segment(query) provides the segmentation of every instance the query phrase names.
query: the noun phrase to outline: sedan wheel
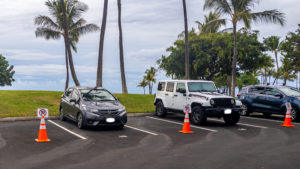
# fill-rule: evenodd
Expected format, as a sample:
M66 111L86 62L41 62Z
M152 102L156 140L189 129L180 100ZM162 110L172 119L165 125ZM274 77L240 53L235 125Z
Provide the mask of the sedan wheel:
M83 121L83 117L81 113L79 113L77 117L77 126L80 130L81 129L85 128L85 125Z
M61 121L65 121L66 120L63 112L63 108L60 109L60 113L59 117Z

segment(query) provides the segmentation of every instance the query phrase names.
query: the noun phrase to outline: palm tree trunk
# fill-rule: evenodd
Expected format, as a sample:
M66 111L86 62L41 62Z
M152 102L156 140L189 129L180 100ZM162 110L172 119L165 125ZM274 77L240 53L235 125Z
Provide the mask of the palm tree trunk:
M80 84L77 78L77 76L75 70L73 61L72 54L70 46L68 30L67 25L66 10L64 2L64 0L61 0L62 6L64 25L64 32L65 34L64 38L65 42L66 49L67 47L69 61L71 73L73 80L76 86L80 86Z
M185 0L181 1L183 2L184 18L185 30L185 77L188 81L190 78L190 68L189 59L190 61L189 56L189 49L188 34L188 22L187 17L186 2Z
M277 71L276 71L278 74L279 67L277 53L276 49L274 52L275 56L276 63L277 69ZM278 84L277 77L276 78L276 84ZM274 85L274 84L273 83L273 85Z
M102 87L102 81L103 75L102 77L103 71L103 53L104 39L106 26L107 12L108 4L108 0L104 0L103 15L101 28L100 39L99 48L98 59L97 76L96 86L98 87Z
M65 88L65 92L68 88L69 80L69 66L68 62L69 64L68 57L67 47L65 45L65 53L66 67L66 77Z
M119 42L120 58L120 70L121 74L122 88L122 92L127 94L128 92L126 82L125 72L124 63L123 45L123 37L122 33L121 16L121 0L118 0L118 19L119 35Z
M143 87L144 93L145 96L145 87Z
M235 95L235 91L236 75L236 70L237 54L237 38L236 27L236 23L237 22L233 21L233 28L234 44L233 56L232 63L232 72L231 87L231 96L234 97ZM235 20L234 18L233 20Z

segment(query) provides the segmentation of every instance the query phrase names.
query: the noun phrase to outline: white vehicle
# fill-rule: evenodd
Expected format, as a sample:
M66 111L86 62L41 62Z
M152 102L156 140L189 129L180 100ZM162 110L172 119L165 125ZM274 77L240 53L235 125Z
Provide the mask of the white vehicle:
M210 81L200 80L162 80L164 81L159 81L155 97L154 104L156 107L156 115L160 117L165 117L168 111L184 113L184 107L189 104L191 108L190 116L191 122L194 124L204 125L208 117L214 117L223 118L226 124L230 125L234 125L238 122L240 118L240 114L242 103L232 97L221 94L217 91L214 82Z

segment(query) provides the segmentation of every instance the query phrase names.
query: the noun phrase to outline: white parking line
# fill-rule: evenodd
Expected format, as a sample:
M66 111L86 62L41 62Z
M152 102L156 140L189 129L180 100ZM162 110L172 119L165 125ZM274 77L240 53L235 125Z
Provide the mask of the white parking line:
M71 131L64 127L56 123L51 120L46 120L53 124L62 129L78 137L85 140L86 139L88 139L76 133Z
M166 122L180 125L184 125L181 123L180 123L168 120L161 119L153 117L147 116L145 117L150 118L152 119ZM216 130L210 129L196 126L192 125L189 126L195 128L209 131L214 132L219 132Z
M157 136L158 134L144 130L136 128L131 126L126 125L124 126L138 131L140 131L148 134Z
M255 125L243 123L237 123L238 125L242 125L246 126L259 128L263 129L267 129L269 127ZM213 119L209 118L209 120L223 122L222 120Z
M247 117L243 116L243 118L253 119L257 120L268 121L280 123L283 123L283 121L280 121L268 119L259 118L251 117Z

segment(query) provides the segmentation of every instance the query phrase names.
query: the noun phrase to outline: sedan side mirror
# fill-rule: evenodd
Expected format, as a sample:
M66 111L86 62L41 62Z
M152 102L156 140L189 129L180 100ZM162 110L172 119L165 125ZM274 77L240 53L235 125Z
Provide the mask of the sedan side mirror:
M75 98L71 98L73 99L70 99L70 103L72 103L76 104L77 102Z

